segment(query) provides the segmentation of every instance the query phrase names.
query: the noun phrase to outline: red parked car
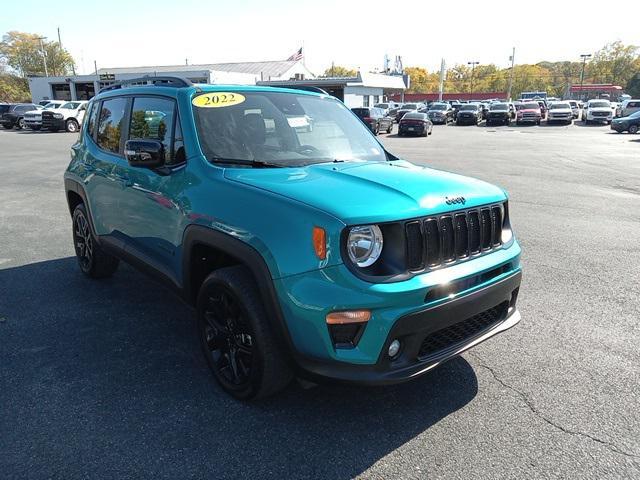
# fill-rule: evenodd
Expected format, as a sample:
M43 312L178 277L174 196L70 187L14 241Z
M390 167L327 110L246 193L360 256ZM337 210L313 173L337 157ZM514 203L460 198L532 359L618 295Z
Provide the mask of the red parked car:
M540 106L537 102L527 102L519 105L517 112L516 119L516 124L520 125L523 123L535 123L539 126L542 118L542 114Z

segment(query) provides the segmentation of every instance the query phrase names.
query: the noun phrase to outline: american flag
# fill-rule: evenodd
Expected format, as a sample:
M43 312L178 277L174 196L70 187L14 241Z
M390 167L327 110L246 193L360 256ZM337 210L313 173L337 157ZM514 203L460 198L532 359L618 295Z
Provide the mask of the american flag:
M286 60L289 61L297 61L302 59L303 57L303 48L301 47L292 55Z

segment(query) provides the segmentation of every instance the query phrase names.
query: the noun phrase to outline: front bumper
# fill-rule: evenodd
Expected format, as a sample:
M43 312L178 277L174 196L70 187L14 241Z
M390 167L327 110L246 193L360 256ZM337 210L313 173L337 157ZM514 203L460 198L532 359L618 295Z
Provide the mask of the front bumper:
M520 248L516 241L512 246L461 264L423 274L406 281L384 284L372 284L359 280L343 264L274 281L283 316L292 342L293 359L297 365L300 376L315 380L330 379L352 383L381 384L401 382L415 377L517 323L520 319L515 304L521 279L519 260ZM326 314L332 311L368 308L373 313L354 348L336 348L332 342L325 320ZM447 335L446 329L456 330L473 317L497 306L505 307L505 301L508 306L493 321L460 337L456 341L426 353L422 345L432 335ZM445 294L434 300L427 300L433 291L445 285L454 285L459 281L465 282L466 286L449 295ZM395 339L400 339L402 346L399 356L391 360L387 354L389 344ZM471 279L483 277L500 267L500 273L487 280L471 283Z
M42 125L42 121L40 120L35 120L24 118L24 122L26 126L30 128L37 127L41 127Z

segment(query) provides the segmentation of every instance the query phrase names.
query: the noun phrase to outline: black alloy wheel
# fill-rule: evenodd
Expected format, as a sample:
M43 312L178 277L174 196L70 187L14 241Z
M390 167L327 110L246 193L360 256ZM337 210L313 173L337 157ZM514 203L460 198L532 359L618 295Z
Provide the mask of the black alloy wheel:
M84 210L75 213L73 220L73 236L74 246L79 265L84 273L89 273L93 262L94 244L89 224L84 211Z
M211 365L217 378L227 390L241 390L247 387L251 379L251 374L254 361L253 334L241 303L233 291L223 285L219 285L208 294L204 311L204 321L201 325L201 339Z
M630 125L628 129L629 133L633 134L637 134L639 129L638 125Z

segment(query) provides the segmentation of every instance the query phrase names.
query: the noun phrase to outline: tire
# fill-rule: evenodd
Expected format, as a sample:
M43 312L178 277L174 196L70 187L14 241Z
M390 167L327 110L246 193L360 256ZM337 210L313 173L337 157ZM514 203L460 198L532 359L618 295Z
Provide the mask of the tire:
M65 125L65 129L67 132L74 133L78 132L79 128L79 126L78 122L74 119L70 119L66 121Z
M283 389L291 382L293 375L277 342L260 296L258 288L250 272L243 266L234 266L213 271L204 281L199 292L197 302L197 332L208 365L221 388L237 399L248 400L272 395Z
M541 119L537 120L536 125L540 126L541 124L541 120L539 120Z
M73 215L73 236L74 246L78 263L82 272L89 277L96 279L109 277L114 274L117 269L119 263L118 259L103 251L95 240L91 229L89 217L83 204L79 204L74 210Z
M637 134L639 129L638 125L631 125L630 127L629 125L628 132L631 134Z
M386 131L387 134L391 134L392 132L393 127L393 123L390 123L390 124Z
M21 130L25 128L25 123L23 118L19 118L15 125L15 127L17 130Z
M9 130L13 128L13 124L10 124L4 123L2 124L4 128Z

